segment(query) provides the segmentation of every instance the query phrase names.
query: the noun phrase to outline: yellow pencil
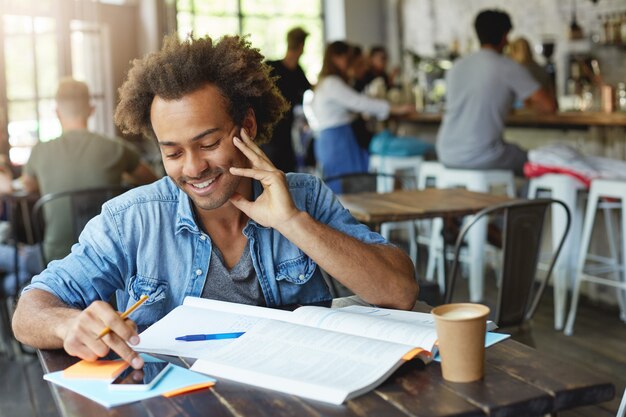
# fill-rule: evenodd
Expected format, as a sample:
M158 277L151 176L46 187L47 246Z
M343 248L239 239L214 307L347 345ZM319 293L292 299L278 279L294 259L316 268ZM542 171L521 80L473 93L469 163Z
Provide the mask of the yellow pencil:
M120 315L120 319L125 319L136 309L148 299L148 295L142 295L138 301L134 304L127 310ZM111 330L109 327L105 327L99 334L97 338L98 339L99 339L108 334Z

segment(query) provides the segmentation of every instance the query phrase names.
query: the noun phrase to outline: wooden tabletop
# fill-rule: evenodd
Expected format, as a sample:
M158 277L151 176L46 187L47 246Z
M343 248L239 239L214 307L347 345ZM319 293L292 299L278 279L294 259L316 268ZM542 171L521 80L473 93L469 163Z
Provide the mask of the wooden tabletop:
M536 350L509 339L487 349L485 378L478 382L462 384L445 382L442 378L440 364L435 362L423 367L419 361L412 361L404 365L375 390L338 406L300 398L222 379L213 388L171 398L157 397L139 402L108 409L71 391L51 384L52 393L63 417L105 417L216 416L246 417L251 416L288 416L309 417L332 416L383 416L388 417L431 416L439 417L448 416L468 417L473 416L535 416L611 400L615 394L615 387L612 383L581 367L546 355ZM39 355L45 373L63 369L77 361L62 351L40 351ZM424 304L423 311L429 311Z
M356 219L364 223L373 224L379 224L385 222L421 219L472 214L486 207L512 200L506 196L473 192L462 189L444 189L429 188L422 190L401 190L388 193L359 193L339 196L340 201L351 213Z
M606 127L617 126L626 127L626 113L580 112L558 112L554 114L535 114L528 112L520 112L508 116L506 120L506 126L513 126L544 127L561 127L584 128L590 126L602 126ZM438 124L442 121L442 114L438 113L417 113L405 117L401 117L400 120L408 121L417 123Z

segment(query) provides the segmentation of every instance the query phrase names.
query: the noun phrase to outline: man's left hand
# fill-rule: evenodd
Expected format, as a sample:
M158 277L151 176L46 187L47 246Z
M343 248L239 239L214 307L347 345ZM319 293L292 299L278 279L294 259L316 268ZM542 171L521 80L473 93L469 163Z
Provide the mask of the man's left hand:
M251 162L251 168L244 168L230 167L230 174L237 175L258 180L262 185L264 190L255 201L249 201L236 192L230 199L231 203L241 210L250 218L263 226L275 228L286 223L299 213L289 192L285 174L274 166L268 158L242 128L239 137L235 136L233 140L234 144Z

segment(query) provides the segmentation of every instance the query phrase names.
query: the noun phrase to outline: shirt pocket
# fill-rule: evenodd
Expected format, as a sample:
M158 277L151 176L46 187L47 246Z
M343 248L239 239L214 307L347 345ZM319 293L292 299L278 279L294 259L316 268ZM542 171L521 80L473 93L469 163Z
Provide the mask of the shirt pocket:
M147 295L148 299L136 310L129 316L139 327L150 325L164 316L166 304L166 296L169 285L166 281L162 281L154 278L151 278L140 275L136 275L129 280L129 298L127 308L128 308L138 301L142 295Z
M276 281L286 281L295 284L304 284L311 279L316 270L316 263L310 258L303 253L299 256L279 263L276 268Z

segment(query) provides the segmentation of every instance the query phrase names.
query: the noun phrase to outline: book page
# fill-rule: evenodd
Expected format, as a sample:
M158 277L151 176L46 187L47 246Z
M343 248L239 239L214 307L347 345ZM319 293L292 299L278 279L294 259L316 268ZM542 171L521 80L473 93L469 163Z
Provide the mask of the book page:
M361 312L355 313L349 310L356 306L337 309L331 309L320 307L301 307L291 313L291 319L294 323L356 335L419 347L432 352L437 338L434 322L427 318L420 316L415 320L398 319L390 315L381 313L378 308L361 307L370 314ZM415 313L399 311L399 313L415 314ZM401 314L402 317L407 317Z
M184 300L183 305L186 306L194 307L234 314L239 315L243 315L267 319L288 321L291 315L291 311L282 310L273 308L263 307L216 300L187 296Z
M288 318L292 313L287 311L193 297L186 297L182 306L177 307L157 322L140 334L140 343L133 348L140 352L155 353L193 358L200 358L204 352L219 349L232 343L234 339L215 340L188 342L175 340L176 337L194 334L207 334L241 332L246 332L261 320L270 319L278 320Z
M278 321L267 321L259 324L224 349L209 352L193 364L191 369L211 375L318 400L339 404L345 400L374 388L384 380L403 363L402 358L413 346L399 344Z
M338 310L355 313L366 314L370 316L388 318L409 323L416 323L435 327L434 317L429 313L381 308L377 307L353 305L341 308ZM487 331L492 331L498 328L498 327L493 321L487 320Z

